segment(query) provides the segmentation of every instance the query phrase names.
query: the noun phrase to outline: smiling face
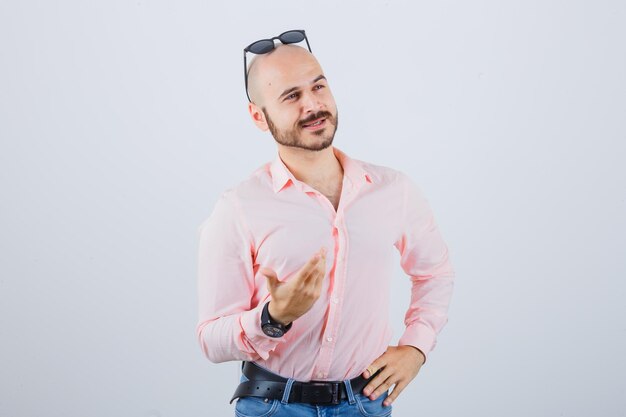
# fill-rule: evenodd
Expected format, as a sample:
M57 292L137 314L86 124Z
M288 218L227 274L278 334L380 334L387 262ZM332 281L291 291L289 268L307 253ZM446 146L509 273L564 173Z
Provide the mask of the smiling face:
M338 116L335 102L327 81L317 60L305 49L298 46L280 44L269 54L257 56L250 68L249 78L249 93L253 102L249 104L249 110L253 120L261 130L269 130L279 145L317 151L327 148L332 144L338 124Z

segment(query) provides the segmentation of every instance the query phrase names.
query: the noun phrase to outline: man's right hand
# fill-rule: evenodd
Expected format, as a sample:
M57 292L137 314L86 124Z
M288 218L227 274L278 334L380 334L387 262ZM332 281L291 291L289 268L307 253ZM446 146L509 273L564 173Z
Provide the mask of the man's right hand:
M310 309L321 294L322 285L326 270L325 255L326 257L326 250L323 246L317 253L313 255L301 269L287 282L283 282L279 281L276 272L270 268L262 267L259 271L266 277L268 289L271 295L271 301L269 307L270 316L277 322L287 325L306 313Z

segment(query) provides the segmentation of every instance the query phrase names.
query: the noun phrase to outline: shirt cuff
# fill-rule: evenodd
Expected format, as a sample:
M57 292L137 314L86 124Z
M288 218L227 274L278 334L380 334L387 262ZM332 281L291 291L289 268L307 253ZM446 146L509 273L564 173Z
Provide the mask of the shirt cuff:
M429 352L433 350L436 344L436 333L428 326L421 322L417 321L407 327L404 333L400 339L397 345L409 345L417 348L424 354L426 363Z
M253 309L242 313L240 320L240 323L243 330L243 337L254 351L264 360L269 359L269 353L275 349L280 344L285 342L285 336L278 338L271 337L263 333L261 326L261 314L265 303L262 303Z

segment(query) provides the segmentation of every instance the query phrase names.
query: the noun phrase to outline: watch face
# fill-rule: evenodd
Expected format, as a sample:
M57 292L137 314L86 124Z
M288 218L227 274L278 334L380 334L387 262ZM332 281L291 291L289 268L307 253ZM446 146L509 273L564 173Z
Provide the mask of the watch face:
M264 324L262 328L263 332L267 335L271 337L279 337L283 336L284 332L281 328L274 326L270 324Z

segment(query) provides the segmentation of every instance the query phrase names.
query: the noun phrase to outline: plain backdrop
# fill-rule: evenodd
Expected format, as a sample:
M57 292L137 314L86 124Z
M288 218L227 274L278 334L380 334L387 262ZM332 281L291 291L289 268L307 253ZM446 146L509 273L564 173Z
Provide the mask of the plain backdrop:
M0 1L0 183L2 195L0 241L0 416L15 417L189 417L234 415L229 399L238 381L238 363L213 364L203 357L194 333L197 319L196 271L198 226L209 215L218 196L277 155L273 137L256 129L248 116L243 83L242 48L249 43L292 29L305 29L337 102L341 120L334 144L354 158L403 170L421 186L434 211L457 274L449 321L425 367L394 405L394 416L592 416L617 417L626 415L626 168L626 4L622 1L270 1L266 2L154 1ZM397 342L408 301L409 281L399 266L394 277L392 319Z

